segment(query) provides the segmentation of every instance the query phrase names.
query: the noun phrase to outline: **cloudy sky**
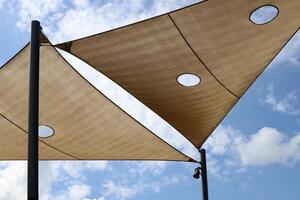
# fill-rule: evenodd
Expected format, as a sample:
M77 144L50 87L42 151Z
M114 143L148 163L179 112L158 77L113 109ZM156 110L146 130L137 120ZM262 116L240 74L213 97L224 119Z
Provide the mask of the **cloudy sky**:
M300 193L300 82L300 34L299 32L243 97L205 144L207 152L209 191L210 199L232 200L237 199L281 200L285 199L298 200ZM194 164L167 162L62 162L40 162L40 195L42 200L54 199L93 200L162 199L201 199L201 181L192 179L193 169L198 166ZM166 1L156 0L73 0L0 0L0 66L12 56L29 41L30 20L35 19L40 20L44 31L53 43L74 39L100 32L157 15L197 2L196 0L170 0ZM62 52L65 57L93 84L125 110L157 134L182 151L197 159L197 150L169 125L131 96L102 75L96 72L87 65ZM0 199L12 200L19 199L26 199L26 163L0 161Z

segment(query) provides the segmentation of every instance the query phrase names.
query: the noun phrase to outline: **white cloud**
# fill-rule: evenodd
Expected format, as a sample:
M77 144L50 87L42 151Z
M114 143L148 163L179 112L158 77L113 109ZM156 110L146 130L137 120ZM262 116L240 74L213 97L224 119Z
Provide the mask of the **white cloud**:
M163 161L146 161L144 162L137 162L130 165L133 165L130 171L132 174L140 176L144 176L145 174L149 174L149 173L155 176L161 175L165 170L167 166L167 162Z
M60 165L60 163L58 162L40 161L39 164L39 186L40 184L39 191L40 199L43 200L51 200L52 187L52 183L59 178L61 174L61 170L59 169Z
M166 176L159 179L161 180L149 181L142 181L132 182L125 182L127 183L116 182L112 180L107 180L106 182L102 183L102 187L104 188L104 197L109 198L107 199L114 198L120 200L130 199L135 197L139 194L146 193L144 192L151 191L157 193L161 191L162 188L173 185L180 184L182 185L186 183L187 177L173 174L174 175Z
M88 198L91 193L91 186L84 182L88 181L86 175L86 171L101 171L109 169L107 162L102 161L94 162L69 161L61 162L63 161L47 162L44 161L40 163L40 196L41 200L46 200L55 199L59 200L66 199L78 200L87 199L93 200L96 198ZM152 176L162 175L167 164L164 162L155 162L129 163L126 170L127 172L136 167L137 171L121 175L125 172L116 170L108 176L114 177L114 175L122 177L124 183L118 183L111 181L104 182L102 186L105 190L105 196L110 197L114 197L118 199L127 199L135 196L145 191L159 192L164 187L184 181L183 176L172 175L169 177L160 178L160 181L152 181ZM0 162L0 185L1 189L0 198L11 200L18 199L26 199L26 181L27 169L26 162ZM53 191L52 186L57 183L63 184L59 191ZM141 177L136 180L132 178L133 173L136 173ZM105 200L104 196L95 199Z
M290 138L289 138L284 134L273 128L266 127L259 130L258 133L254 134L249 138L245 138L237 143L237 150L239 154L241 160L244 165L260 166L265 165L277 163L284 164L292 164L300 160L300 134L298 134Z
M138 190L139 190L137 186L132 186L132 187L125 185L117 184L111 180L107 181L108 182L103 183L103 186L105 190L105 196L113 196L118 199L122 200L134 197L138 192Z
M287 114L293 115L297 115L299 114L299 110L297 109L298 97L298 93L296 90L291 92L286 95L281 99L277 99L275 95L273 84L270 84L267 89L268 93L265 98L264 101L264 103L271 106L274 111L276 111Z
M14 162L1 162L0 173L0 186L1 190L0 195L0 199L13 200L19 199L20 200L25 200L26 198L25 194L27 190L26 185L27 179L26 177L27 173L27 169L24 161L16 161Z
M40 20L49 24L54 22L56 18L55 17L63 9L64 5L63 0L45 0L41 1L37 0L18 0L20 1L15 1L15 13L18 15L19 19L17 23L17 27L24 29L29 30L31 20Z
M186 181L190 179L192 177L187 177L182 175L172 174L168 176L166 176L163 178L161 180L148 183L145 183L143 187L145 188L149 188L153 190L153 191L157 193L161 191L161 189L168 186L180 184L180 186L182 186L186 184Z
M89 0L74 0L73 2L75 6L75 7L82 8L89 6Z
M67 188L66 192L63 192L63 193L56 196L51 197L51 199L60 200L64 200L68 199L73 200L82 200L86 198L89 194L90 196L91 190L90 186L89 186L85 184L79 183L77 184L72 185Z
M71 177L82 178L84 178L85 174L84 173L85 170L94 171L101 171L109 169L108 165L108 161L61 161L63 162L59 162L60 167Z
M233 145L236 138L235 137L239 135L239 131L238 131L231 127L227 127L220 125L213 133L204 144L204 148L209 149L209 153L217 155L223 155L231 151L232 145Z
M91 171L102 171L108 169L108 165L106 161L81 162L77 161L71 161L65 162L57 161L53 162L45 161L41 161L39 167L39 192L41 200L62 199L75 199L81 200L89 194L89 188L84 184L80 183L80 181L84 180L86 175L85 172L86 170ZM14 200L17 199L26 199L27 187L27 163L23 161L13 161L5 162L1 161L0 164L0 186L1 190L0 195L0 199ZM58 181L63 181L65 188L62 192L54 197L52 189L53 184ZM74 195L78 198L73 198Z
M286 134L280 132L274 128L264 127L260 129L257 133L247 136L247 134L233 128L220 125L206 142L204 146L207 150L207 157L208 173L220 180L228 181L228 174L244 172L246 167L253 166L259 167L274 164L280 164L286 166L292 166L300 161L300 133L290 137Z
M237 153L236 148L237 141L239 141L243 134L238 130L232 127L228 126L219 125L218 127L212 134L204 144L203 146L207 151L207 158L208 174L213 176L219 180L225 181L229 181L228 176L229 178L229 173L233 174L239 172L241 172L241 168L239 156Z
M109 169L108 161L57 161L53 162L45 162L47 167L42 167L40 177L40 190L41 200L59 199L57 200L64 199L81 200L89 196L92 187L83 182L87 181L87 177L86 172L101 172ZM63 187L60 192L54 194L52 190L53 185L58 182L63 182Z
M16 25L23 30L29 30L31 20L35 19L40 20L45 31L54 42L69 40L100 32L120 26L135 22L144 19L170 11L196 2L198 0L172 0L166 1L155 0L151 1L143 0L120 0L100 1L78 0L72 2L68 2L65 0L49 0L43 1L33 0L13 0L15 5L14 12L17 13L19 19Z

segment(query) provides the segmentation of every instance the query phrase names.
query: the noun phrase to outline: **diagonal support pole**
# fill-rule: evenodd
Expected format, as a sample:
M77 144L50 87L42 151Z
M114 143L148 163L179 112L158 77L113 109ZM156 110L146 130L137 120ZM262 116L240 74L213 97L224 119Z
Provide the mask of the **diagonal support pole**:
M31 26L31 43L30 62L30 66L29 89L29 105L28 128L28 161L27 168L28 166L27 189L28 189L27 194L28 200L38 200L39 198L38 189L39 191L38 176L38 167L39 163L38 152L39 148L38 147L38 133L39 121L38 117L39 113L39 70L40 48L40 38L39 40L40 33L40 29L41 29L39 21L32 21Z

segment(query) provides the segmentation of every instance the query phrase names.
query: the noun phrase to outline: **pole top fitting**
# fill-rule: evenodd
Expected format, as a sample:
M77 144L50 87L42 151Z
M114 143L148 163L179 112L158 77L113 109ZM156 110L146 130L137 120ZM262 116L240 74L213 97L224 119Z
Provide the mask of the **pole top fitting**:
M42 31L42 27L40 26L40 22L37 20L32 20L31 23L33 25L39 26L40 27L40 31Z
M30 23L35 24L39 24L41 23L37 20L32 20L32 22Z

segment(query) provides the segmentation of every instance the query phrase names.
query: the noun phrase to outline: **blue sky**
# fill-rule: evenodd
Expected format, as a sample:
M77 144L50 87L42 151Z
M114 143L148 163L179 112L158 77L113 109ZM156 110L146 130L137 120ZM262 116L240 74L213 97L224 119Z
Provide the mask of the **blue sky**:
M207 152L209 192L210 199L217 199L230 200L236 199L281 200L285 199L298 200L300 193L300 86L300 33L298 33L243 97L205 144ZM198 165L186 163L162 162L59 162L40 162L40 194L42 200L53 199L91 200L164 199L201 199L201 182L192 178L193 170ZM84 0L69 1L65 0L47 0L43 1L33 0L0 0L0 17L2 21L0 28L0 66L28 42L30 22L33 19L39 19L45 32L53 43L77 38L103 31L140 20L197 2L196 0L173 0L167 1L151 0L100 0L96 1ZM197 158L197 151L169 125L131 96L102 75L68 54L62 52L65 57L85 76L106 95L157 134L179 149L191 156ZM26 162L11 162L1 161L0 166L0 199L26 199Z

